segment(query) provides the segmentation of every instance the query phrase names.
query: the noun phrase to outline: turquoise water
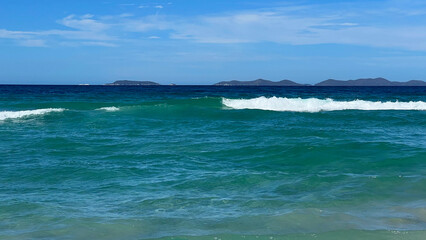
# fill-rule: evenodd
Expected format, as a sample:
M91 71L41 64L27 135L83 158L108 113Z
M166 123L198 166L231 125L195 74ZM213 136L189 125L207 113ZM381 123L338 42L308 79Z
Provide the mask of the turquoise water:
M426 239L426 88L395 87L391 88L273 87L210 87L204 86L144 87L65 86L0 86L0 239L301 239Z

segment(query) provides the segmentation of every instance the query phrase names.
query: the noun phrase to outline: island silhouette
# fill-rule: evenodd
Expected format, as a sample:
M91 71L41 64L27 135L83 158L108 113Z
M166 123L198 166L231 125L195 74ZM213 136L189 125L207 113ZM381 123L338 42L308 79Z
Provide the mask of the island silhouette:
M421 80L412 80L405 82L390 81L390 80L380 77L378 78L364 78L353 80L339 80L331 79L325 80L313 85L309 84L301 84L287 79L279 81L273 81L262 79L258 79L250 81L238 81L240 80L223 81L213 84L213 86L321 86L384 86L388 87L393 86L426 86L426 82ZM149 81L122 80L121 80L119 80L112 83L104 84L110 86L156 86L161 84L155 82Z

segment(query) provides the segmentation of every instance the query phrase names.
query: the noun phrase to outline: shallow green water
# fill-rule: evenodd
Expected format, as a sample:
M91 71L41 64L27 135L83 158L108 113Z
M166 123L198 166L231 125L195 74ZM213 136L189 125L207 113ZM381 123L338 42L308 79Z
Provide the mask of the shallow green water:
M426 112L422 108L426 101L426 88L300 88L142 87L50 86L0 86L0 239L308 239L426 239ZM398 100L398 105L385 105L379 102L394 102ZM357 109L339 109L351 104ZM366 108L387 108L395 109L378 110ZM242 104L236 100L245 99Z

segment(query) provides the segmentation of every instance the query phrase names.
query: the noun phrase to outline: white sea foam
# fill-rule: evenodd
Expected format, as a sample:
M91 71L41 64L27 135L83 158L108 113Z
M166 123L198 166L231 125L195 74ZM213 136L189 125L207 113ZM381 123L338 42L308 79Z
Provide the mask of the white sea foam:
M358 100L348 101L336 101L330 98L324 99L311 98L307 99L297 98L289 98L273 97L269 98L263 97L248 99L229 99L223 98L222 102L227 107L235 109L254 109L276 111L310 112L328 111L347 110L426 110L426 102L420 101L401 102L397 101L387 101L387 102Z
M61 112L65 110L66 109L60 108L48 108L46 109L27 110L21 111L0 111L0 120L21 118L36 115L41 115L53 112Z
M121 110L117 107L111 106L113 107L104 107L96 109L97 110L102 110L112 112Z

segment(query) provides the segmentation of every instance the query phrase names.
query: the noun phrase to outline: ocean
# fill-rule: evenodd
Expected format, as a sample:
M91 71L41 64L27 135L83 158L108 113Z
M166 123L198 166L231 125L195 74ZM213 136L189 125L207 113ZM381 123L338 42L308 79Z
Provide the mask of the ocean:
M426 87L230 87L208 86L4 86L0 88L0 239L14 240L29 239L199 239L208 240L247 239L426 239Z

